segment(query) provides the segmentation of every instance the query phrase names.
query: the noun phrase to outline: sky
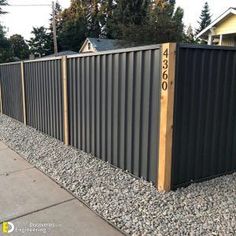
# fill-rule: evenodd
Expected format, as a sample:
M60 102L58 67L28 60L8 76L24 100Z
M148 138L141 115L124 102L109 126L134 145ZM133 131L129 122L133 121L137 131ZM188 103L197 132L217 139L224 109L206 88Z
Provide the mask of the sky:
M22 7L13 6L3 8L9 13L3 16L0 16L0 21L6 28L8 37L13 34L21 34L28 40L31 36L31 31L33 26L35 27L44 26L48 27L49 22L50 14L52 10L50 5L52 1L48 0L8 0L9 4L13 5L17 5L40 4L45 4L49 6L37 7ZM187 27L191 24L193 28L197 28L197 21L199 18L203 5L206 0L176 0L176 6L181 6L184 10L184 23ZM209 5L211 10L213 20L221 14L230 7L236 7L236 0L223 0L225 1L217 0L208 0ZM70 0L59 0L59 2L63 8L67 8L70 4Z

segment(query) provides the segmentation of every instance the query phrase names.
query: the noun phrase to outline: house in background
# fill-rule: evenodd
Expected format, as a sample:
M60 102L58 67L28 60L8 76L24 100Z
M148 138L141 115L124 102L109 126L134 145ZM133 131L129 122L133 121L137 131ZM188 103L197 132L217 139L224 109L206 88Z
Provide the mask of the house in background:
M66 56L78 54L77 52L73 51L62 51L55 54L51 54L46 56L39 57L41 56L38 57L34 57L36 56L34 54L30 54L29 59L30 60L35 60L45 58L51 58L59 56Z
M48 58L62 56L66 56L78 54L77 52L73 51L60 51L62 52L57 52L59 53L48 55L40 58Z
M106 39L98 38L87 38L83 44L79 52L82 53L99 52L104 51L117 49L122 48L125 46L119 45L119 40Z
M230 8L215 20L207 27L197 35L197 39L198 38L207 42L208 42L208 45L230 46L236 46L236 8Z

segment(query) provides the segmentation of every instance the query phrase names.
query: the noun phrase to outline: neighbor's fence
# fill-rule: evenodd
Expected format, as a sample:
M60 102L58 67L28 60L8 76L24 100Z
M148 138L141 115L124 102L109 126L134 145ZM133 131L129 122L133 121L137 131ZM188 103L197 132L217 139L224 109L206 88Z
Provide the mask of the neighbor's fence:
M236 170L236 97L236 50L232 48L197 46L167 43L167 44L117 50L93 54L79 54L74 56L52 58L18 63L0 65L0 107L2 112L64 142L92 154L101 159L155 183L160 190L169 190L193 182L223 174L232 172Z

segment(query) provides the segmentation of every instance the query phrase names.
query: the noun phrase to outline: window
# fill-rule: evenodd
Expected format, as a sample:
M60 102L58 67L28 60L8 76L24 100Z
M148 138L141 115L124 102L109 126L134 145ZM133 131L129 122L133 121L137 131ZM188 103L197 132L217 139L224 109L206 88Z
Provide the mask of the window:
M92 43L88 42L88 50L91 50L91 44Z

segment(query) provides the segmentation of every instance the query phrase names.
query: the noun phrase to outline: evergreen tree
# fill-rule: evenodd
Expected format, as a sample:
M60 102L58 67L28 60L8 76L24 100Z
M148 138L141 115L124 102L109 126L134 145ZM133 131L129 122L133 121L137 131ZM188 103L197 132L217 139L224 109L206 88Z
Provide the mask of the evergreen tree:
M70 50L79 51L79 50L82 45L88 34L87 15L87 10L81 0L72 0L71 4L69 8L64 10L62 14L62 27L60 32L58 32L58 41L63 43L61 43L62 50Z
M50 33L48 33L46 28L42 26L42 27L37 28L33 27L32 33L33 35L28 42L28 43L30 47L30 52L36 57L40 57L48 55L53 53L51 46L51 40Z
M157 0L150 12L149 20L147 30L148 28L148 37L147 41L150 41L150 43L157 43L172 42L176 41L178 42L182 41L184 33L183 32L184 26L183 21L183 17L184 13L183 9L179 7L175 10L175 0L167 1L169 0Z
M13 61L13 57L12 52L10 45L10 43L7 39L5 35L4 27L0 25L0 63L3 63Z
M200 33L203 30L209 25L211 24L211 18L210 9L208 3L209 2L205 2L203 9L202 9L200 17L198 22L199 26L197 30L196 29L196 34Z
M9 40L14 57L16 57L22 60L27 59L28 59L29 55L29 47L26 43L24 39L21 35L15 34L16 35L12 35Z
M57 24L59 25L58 32L58 40L59 48L63 50L71 50L78 51L86 38L87 37L104 37L123 40L121 42L128 42L129 46L133 41L135 46L136 45L151 43L159 43L169 41L179 41L183 40L184 36L183 30L184 26L182 21L184 12L181 8L175 9L175 0L115 0L71 0L71 4L69 8L64 10L62 13L59 11L60 18Z
M134 12L130 11L129 13L122 15L121 12L126 10L125 9L128 5L124 1L124 10L120 11L120 16L123 17L123 24L114 24L117 25L113 28L115 33L118 32L118 35L113 34L113 37L117 38L118 37L123 40L129 42L133 42L137 45L156 43L161 43L165 42L172 41L178 42L183 40L184 33L183 32L184 27L183 22L183 9L178 7L175 11L175 0L159 0L150 3L146 2L142 2L139 6L140 12L136 16L137 10ZM119 9L120 5L116 7ZM114 16L115 18L115 11Z
M118 0L115 5L114 8L112 16L109 20L108 18L107 27L107 35L113 38L118 39L126 39L131 32L132 31L136 34L137 33L132 30L136 29L141 28L138 26L144 25L147 15L149 3L149 0Z

